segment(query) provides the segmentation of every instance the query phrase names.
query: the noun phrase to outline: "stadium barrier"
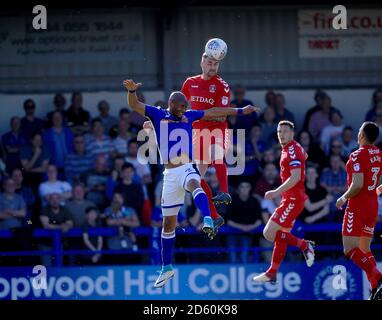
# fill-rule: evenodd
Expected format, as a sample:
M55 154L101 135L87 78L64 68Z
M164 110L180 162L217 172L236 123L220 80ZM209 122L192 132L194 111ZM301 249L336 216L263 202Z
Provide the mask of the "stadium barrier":
M6 251L0 252L0 256L33 256L50 255L54 257L54 265L58 267L63 265L63 257L66 255L93 255L97 253L104 255L149 254L157 254L159 250L154 248L144 249L139 249L136 253L132 250L115 250L105 249L100 251L82 250L64 250L62 246L62 240L65 238L80 238L84 232L80 229L74 228L65 233L59 230L37 229L33 231L32 237L36 239L43 238L47 238L52 240L52 250ZM293 231L301 237L306 232L338 232L339 235L341 231L341 224L335 223L307 224L297 223ZM175 248L175 253L227 253L233 250L231 248L221 247L197 247ZM117 235L117 228L106 227L108 228L97 228L89 229L89 236L96 236L111 237ZM153 228L149 227L139 227L134 229L134 233L138 236L148 237L149 243L152 243L153 233ZM262 251L268 251L274 249L271 247L256 247L248 248L253 254L252 261L256 263L260 262L260 255ZM331 245L316 245L316 251L337 251L342 252L342 244L335 244ZM186 228L178 228L176 232L180 235L197 235L201 232L192 227ZM242 234L242 232L229 226L224 226L219 229L219 234L231 235L234 234ZM12 238L13 235L11 230L0 231L0 238ZM261 234L265 225L262 225L252 231L251 234ZM373 249L382 249L382 244L374 244ZM382 231L382 224L378 224L375 231ZM239 248L235 248L234 251L242 251L247 249ZM289 249L296 250L294 247Z

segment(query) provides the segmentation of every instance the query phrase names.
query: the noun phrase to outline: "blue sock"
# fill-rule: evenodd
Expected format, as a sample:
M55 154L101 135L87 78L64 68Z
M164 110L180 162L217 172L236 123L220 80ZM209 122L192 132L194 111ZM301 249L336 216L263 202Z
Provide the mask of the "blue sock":
M208 216L210 216L210 212L208 199L206 194L203 190L202 188L196 188L192 193L193 198L196 206L201 212L203 216L203 217Z
M161 254L162 260L162 269L163 271L167 271L172 268L171 262L172 263L174 247L175 243L175 229L174 231L169 233L165 233L162 228L161 240L162 246Z

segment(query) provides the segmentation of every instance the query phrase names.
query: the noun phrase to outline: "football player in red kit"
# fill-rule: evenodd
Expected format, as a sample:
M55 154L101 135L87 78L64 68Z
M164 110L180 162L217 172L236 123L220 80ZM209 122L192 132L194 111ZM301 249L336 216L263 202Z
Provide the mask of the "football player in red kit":
M275 211L265 227L263 233L265 238L274 243L274 247L271 264L267 271L257 276L253 277L254 281L262 282L275 281L278 269L286 253L287 245L299 247L303 254L309 267L314 263L314 246L313 242L295 237L290 232L298 215L303 211L305 202L307 198L304 185L305 175L305 163L307 155L302 146L294 140L294 123L285 120L279 122L277 130L278 139L282 147L280 163L280 172L282 183L277 189L266 192L264 198L267 199L273 199L281 195L282 199L280 205Z
M382 171L382 154L379 148L373 144L379 136L379 130L378 125L372 122L364 122L358 132L358 139L359 149L350 154L346 166L348 186L348 190L337 200L336 205L338 209L342 208L344 204L348 201L343 220L342 231L344 251L345 255L350 259L365 272L371 285L371 300L382 300L382 273L378 270L375 259L370 249L370 245L374 234L374 230L378 214L378 193L382 189L381 186L376 190Z
M229 135L226 117L222 117L209 121L200 120L193 123L193 133L194 159L198 165L202 180L201 185L204 191L208 196L209 200L211 215L214 221L214 225L216 230L224 223L223 219L217 212L214 204L218 204L222 203L227 204L231 203L231 198L228 192L228 187L227 168L224 162L224 155L229 145ZM181 90L185 95L189 101L192 110L204 110L216 107L230 107L230 89L228 84L217 74L220 61L213 59L203 52L201 63L202 74L190 77L185 80ZM210 164L214 166L221 190L213 199L210 187L203 178Z

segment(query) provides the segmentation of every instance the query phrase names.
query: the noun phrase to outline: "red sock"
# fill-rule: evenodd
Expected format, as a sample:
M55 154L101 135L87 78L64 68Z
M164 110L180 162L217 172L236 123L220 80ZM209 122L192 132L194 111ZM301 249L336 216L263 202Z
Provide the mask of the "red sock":
M207 182L203 179L201 179L201 186L205 193L206 193L208 200L210 211L212 219L216 219L219 216L214 205L212 201L212 192Z
M366 272L368 278L372 288L373 289L377 287L378 283L382 276L382 274L368 257L368 255L364 253L361 249L357 248L354 248L347 253L347 257L351 259L356 265Z
M303 251L303 250L307 249L308 245L307 241L306 241L303 239L298 238L291 234L291 233L280 230L278 230L276 234L275 241L278 241L283 242L290 246L294 246L299 248L299 249Z
M374 254L370 251L365 253L369 260L369 262L370 260L375 267L377 266L377 264L375 258L373 255Z
M272 256L271 265L266 272L267 273L273 276L277 274L278 269L285 255L287 248L287 244L284 242L275 241L274 243L274 247Z
M213 165L216 171L216 176L220 185L221 192L228 193L228 183L227 168L225 163L218 164L214 163Z

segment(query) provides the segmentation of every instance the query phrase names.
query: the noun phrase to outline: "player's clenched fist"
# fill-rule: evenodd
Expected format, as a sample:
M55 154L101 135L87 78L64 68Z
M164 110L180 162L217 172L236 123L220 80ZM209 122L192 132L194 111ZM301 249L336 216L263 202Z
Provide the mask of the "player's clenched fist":
M128 79L123 81L123 85L126 89L130 91L134 91L138 89L141 85L142 87L142 83L136 83L132 80L130 79Z

